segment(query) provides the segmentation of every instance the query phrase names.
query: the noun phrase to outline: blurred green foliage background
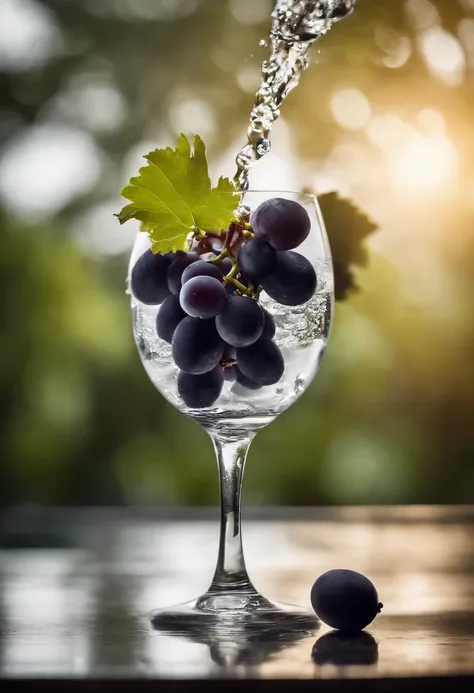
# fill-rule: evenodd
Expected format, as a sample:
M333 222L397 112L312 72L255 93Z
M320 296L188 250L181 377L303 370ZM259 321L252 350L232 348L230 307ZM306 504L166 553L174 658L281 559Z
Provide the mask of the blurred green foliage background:
M149 149L174 142L177 132L200 133L206 141L214 174L233 175L235 155L244 138L260 65L269 50L258 42L268 35L271 0L2 0L0 7L0 373L0 503L107 504L118 503L203 504L217 501L217 476L207 435L166 403L147 380L133 344L124 277L136 228L120 228L112 213L120 209L119 191ZM246 503L267 504L472 502L474 498L474 231L474 0L357 0L356 11L311 48L311 66L289 97L273 133L273 151L252 173L251 186L272 189L312 188L319 194L335 190L355 201L380 226L369 242L369 264L356 273L360 291L337 304L335 326L321 371L304 398L257 437L250 454L244 493ZM327 223L337 227L345 222L334 213Z

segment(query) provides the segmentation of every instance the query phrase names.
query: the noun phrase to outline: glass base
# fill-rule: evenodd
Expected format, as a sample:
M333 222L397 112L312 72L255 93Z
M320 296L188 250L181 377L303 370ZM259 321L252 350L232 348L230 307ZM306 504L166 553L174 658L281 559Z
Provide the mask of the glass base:
M151 615L151 622L154 629L165 634L185 636L206 641L213 636L231 640L244 635L248 638L254 636L258 639L267 639L281 638L286 635L303 637L312 635L319 629L319 620L315 615L300 607L271 601L256 592L252 593L230 591L214 593L209 592L194 600L166 609L155 610Z

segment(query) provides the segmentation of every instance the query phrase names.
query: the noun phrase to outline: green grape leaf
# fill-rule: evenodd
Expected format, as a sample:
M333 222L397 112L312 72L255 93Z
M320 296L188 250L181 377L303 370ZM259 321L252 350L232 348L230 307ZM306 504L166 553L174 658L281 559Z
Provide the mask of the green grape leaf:
M193 229L219 236L234 218L234 211L238 204L238 194L229 179L221 177L216 187L211 186L204 143L199 136L194 136L193 149L185 135L181 134L175 150L168 147L164 149L156 149L144 157L148 162L122 191L122 196L131 202L117 215L121 224L133 218L142 222L141 230L149 235L154 253L185 249L189 234Z

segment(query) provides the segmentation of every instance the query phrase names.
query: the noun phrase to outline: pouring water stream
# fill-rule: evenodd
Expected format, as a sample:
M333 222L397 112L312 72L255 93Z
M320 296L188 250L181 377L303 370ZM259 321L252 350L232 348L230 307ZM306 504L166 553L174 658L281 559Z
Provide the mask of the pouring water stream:
M250 114L250 122L247 132L247 141L236 157L237 171L234 177L234 183L237 189L244 191L248 189L248 180L249 172L253 165L270 151L271 145L269 137L273 124L280 114L280 108L288 93L298 85L302 73L308 66L308 50L310 45L329 30L334 23L350 14L354 8L356 0L277 0L272 16L273 20L270 36L271 52L269 58L262 63L262 82L255 95L254 106Z

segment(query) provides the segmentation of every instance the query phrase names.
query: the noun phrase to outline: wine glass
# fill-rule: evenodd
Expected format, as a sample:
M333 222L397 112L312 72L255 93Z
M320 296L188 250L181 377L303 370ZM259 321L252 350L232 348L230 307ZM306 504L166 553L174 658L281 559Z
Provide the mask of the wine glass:
M316 272L317 282L315 294L302 305L292 306L279 304L263 291L259 298L261 306L273 317L276 327L274 340L284 357L285 367L281 379L275 384L252 390L236 380L225 381L221 393L212 405L201 408L190 408L178 393L177 370L173 359L171 345L157 336L156 319L159 306L143 304L131 295L134 336L142 362L152 382L165 398L179 410L203 426L213 441L219 471L221 511L220 537L217 564L212 582L207 592L191 602L153 612L152 625L161 630L187 632L242 627L246 632L277 629L279 633L306 630L312 633L317 626L318 618L301 608L274 602L261 595L254 587L247 573L242 547L241 526L241 490L244 468L250 444L258 431L270 423L297 400L306 390L318 370L328 339L333 311L333 274L329 244L317 200L313 195L293 192L248 190L241 201L248 210L254 210L264 201L278 197L297 202L304 207L310 218L310 233L296 251L308 259ZM151 246L145 233L139 233L131 257L129 275L138 258Z

